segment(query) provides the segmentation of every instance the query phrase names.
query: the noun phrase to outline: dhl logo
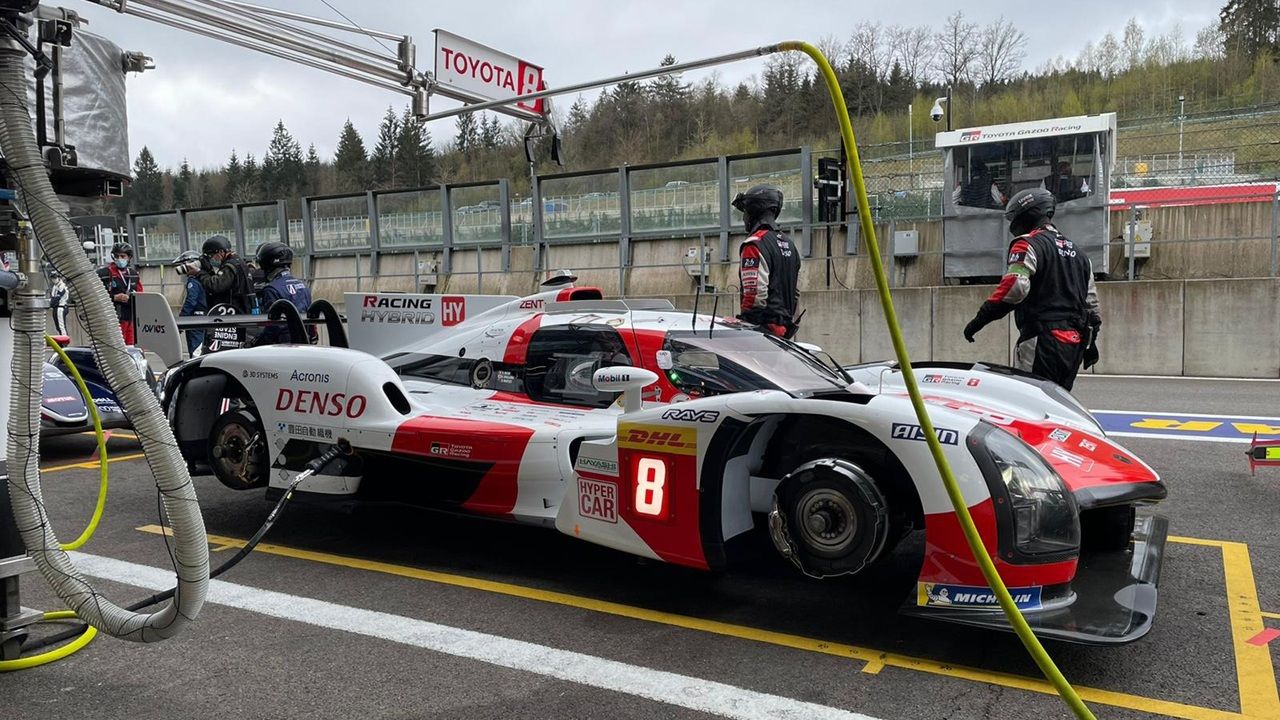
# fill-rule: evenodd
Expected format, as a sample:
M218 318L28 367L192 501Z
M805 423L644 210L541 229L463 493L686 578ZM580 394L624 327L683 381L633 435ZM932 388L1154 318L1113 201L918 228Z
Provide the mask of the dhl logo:
M618 432L618 444L620 448L626 449L655 451L686 455L697 455L697 429L647 424L620 424Z

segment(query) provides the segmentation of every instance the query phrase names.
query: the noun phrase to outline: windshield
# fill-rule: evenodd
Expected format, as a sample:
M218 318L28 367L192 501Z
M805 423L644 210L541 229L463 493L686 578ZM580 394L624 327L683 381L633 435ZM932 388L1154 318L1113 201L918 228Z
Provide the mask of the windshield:
M659 357L659 364L675 387L691 397L766 389L777 389L794 392L847 387L849 383L804 350L782 339L755 331L729 328L717 328L709 338L707 330L668 331L663 350L670 355Z

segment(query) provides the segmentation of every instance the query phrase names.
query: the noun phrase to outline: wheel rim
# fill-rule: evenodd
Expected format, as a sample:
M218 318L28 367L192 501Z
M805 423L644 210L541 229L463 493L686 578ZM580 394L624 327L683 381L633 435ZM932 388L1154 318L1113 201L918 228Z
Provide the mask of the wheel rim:
M221 452L216 455L219 475L225 478L233 478L247 484L251 482L251 478L256 476L260 468L260 456L262 452L255 435L242 425L233 423L225 427L218 438L217 447Z
M857 534L857 517L852 502L843 494L833 489L819 488L805 493L797 504L797 532L799 539L815 551L824 555L837 555L847 550L853 543Z

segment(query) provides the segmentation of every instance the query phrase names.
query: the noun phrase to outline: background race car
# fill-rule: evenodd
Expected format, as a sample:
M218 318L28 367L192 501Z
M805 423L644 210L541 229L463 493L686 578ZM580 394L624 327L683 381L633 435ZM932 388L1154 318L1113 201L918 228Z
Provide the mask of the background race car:
M68 369L59 357L52 355L44 364L44 383L41 414L41 434L45 437L81 433L93 430L93 424L85 402ZM69 339L64 336L54 338L64 346L64 351L81 374L96 406L104 429L120 429L130 427L130 422L123 412L114 393L99 369L91 349L83 347L68 347ZM143 374L152 390L158 392L159 384L142 351L134 347L128 347L128 352Z

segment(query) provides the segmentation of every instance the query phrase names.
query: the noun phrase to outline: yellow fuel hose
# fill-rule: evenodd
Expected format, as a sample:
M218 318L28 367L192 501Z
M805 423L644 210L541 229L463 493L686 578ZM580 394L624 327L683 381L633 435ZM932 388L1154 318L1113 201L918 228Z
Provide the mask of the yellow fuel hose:
M74 542L59 545L63 551L76 550L83 546L94 534L104 511L108 487L108 458L105 433L93 397L79 371L60 345L52 337L45 335L46 343L58 356L74 381L86 404L95 433L99 463L99 490L95 509L87 527Z
M44 665L64 658L80 650L93 640L97 633L97 629L88 625L86 631L73 641L54 650L37 655L6 661L0 661L0 673L24 670ZM43 613L42 621L73 619L79 619L73 611L67 610Z
M793 50L805 53L819 66L834 104L842 136L849 158L849 166L855 189L861 228L867 247L881 303L895 352L913 408L926 437L927 443L970 548L982 572L1014 630L1042 672L1077 718L1093 720L1094 716L1056 666L1031 629L1010 595L980 537L928 415L915 378L895 312L872 221L866 187L852 126L834 70L820 50L808 43L797 41L779 43L780 50Z
M96 438L99 461L99 490L95 509L87 527L75 541L59 546L64 550L70 551L81 548L94 534L103 514L108 488L108 458L105 433L91 393L79 371L60 345L51 336L46 336L46 344L56 353L71 376L86 403L92 422ZM86 646L97 635L97 629L87 625L85 631L70 643L45 653L8 661L0 661L0 672L9 672L37 667L65 658ZM77 619L77 615L71 610L44 613L42 621Z

